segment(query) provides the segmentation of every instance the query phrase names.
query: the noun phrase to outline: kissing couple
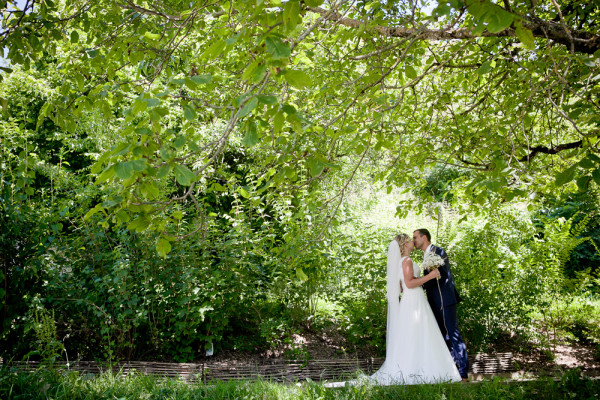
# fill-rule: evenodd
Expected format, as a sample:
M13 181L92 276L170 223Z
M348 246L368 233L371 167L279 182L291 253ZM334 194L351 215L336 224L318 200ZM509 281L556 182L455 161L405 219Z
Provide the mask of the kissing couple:
M466 346L458 328L457 319L457 305L461 300L455 285L447 254L442 248L431 244L431 235L427 229L418 229L413 232L412 238L404 233L397 235L388 247L387 266L387 303L386 359L382 366L371 378L381 385L396 384L411 384L467 381L468 365ZM412 261L410 254L416 248L424 251L423 263L424 275L421 277L421 267Z
M461 300L455 286L447 254L442 248L431 244L431 235L427 229L419 229L414 231L412 238L404 233L397 235L389 245L387 259L387 305L386 358L380 369L365 380L373 384L386 385L418 384L466 381L468 369L466 346L457 326L457 305ZM421 266L413 262L410 256L415 247L424 251L423 263L424 275L421 277ZM364 383L364 378L352 381L326 383L325 387L336 387Z

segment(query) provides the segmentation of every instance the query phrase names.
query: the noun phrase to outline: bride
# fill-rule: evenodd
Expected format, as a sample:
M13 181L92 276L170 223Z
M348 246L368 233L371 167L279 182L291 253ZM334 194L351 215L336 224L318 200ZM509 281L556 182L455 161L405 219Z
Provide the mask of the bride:
M461 381L461 377L441 333L421 285L440 276L439 271L435 270L420 278L420 268L409 256L414 248L413 240L405 233L399 235L389 244L387 266L387 306L386 358L381 368L369 378L379 385L434 383L452 381Z

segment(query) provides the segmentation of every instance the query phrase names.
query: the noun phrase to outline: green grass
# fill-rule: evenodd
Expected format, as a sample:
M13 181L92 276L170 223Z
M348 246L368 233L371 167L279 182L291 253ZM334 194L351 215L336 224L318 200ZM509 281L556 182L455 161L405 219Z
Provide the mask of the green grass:
M521 399L542 398L546 400L553 399L594 399L600 397L600 381L580 378L578 370L566 372L558 382L550 378L525 382L513 382L497 379L467 384L453 384L385 387L365 386L331 389L327 389L317 382L306 382L294 384L284 384L258 380L242 382L220 382L209 384L189 384L171 379L165 379L142 375L131 375L123 377L108 373L97 376L86 376L75 373L60 374L52 370L30 373L6 369L0 371L0 399L6 400L19 399L50 399L61 400L84 399L108 399L112 400L129 399L280 399L362 399Z

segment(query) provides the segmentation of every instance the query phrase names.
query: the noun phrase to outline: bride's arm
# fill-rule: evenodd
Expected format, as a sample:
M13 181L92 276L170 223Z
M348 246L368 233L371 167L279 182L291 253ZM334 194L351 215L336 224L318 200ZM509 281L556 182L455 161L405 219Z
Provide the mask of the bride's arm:
M405 283L408 288L414 288L422 285L426 282L439 276L440 276L440 271L435 270L422 277L418 278L414 277L413 264L411 259L408 257L404 259L402 264L403 274Z

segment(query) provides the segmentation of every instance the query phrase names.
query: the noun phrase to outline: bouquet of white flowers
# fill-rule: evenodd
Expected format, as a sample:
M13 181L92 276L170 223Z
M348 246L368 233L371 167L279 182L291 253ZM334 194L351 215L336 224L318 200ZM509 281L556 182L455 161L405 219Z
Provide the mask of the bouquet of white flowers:
M430 252L426 252L423 259L422 266L423 270L427 270L430 271L436 269L436 271L439 267L444 265L445 263L444 259L438 255L431 251ZM436 278L439 279L439 277Z

